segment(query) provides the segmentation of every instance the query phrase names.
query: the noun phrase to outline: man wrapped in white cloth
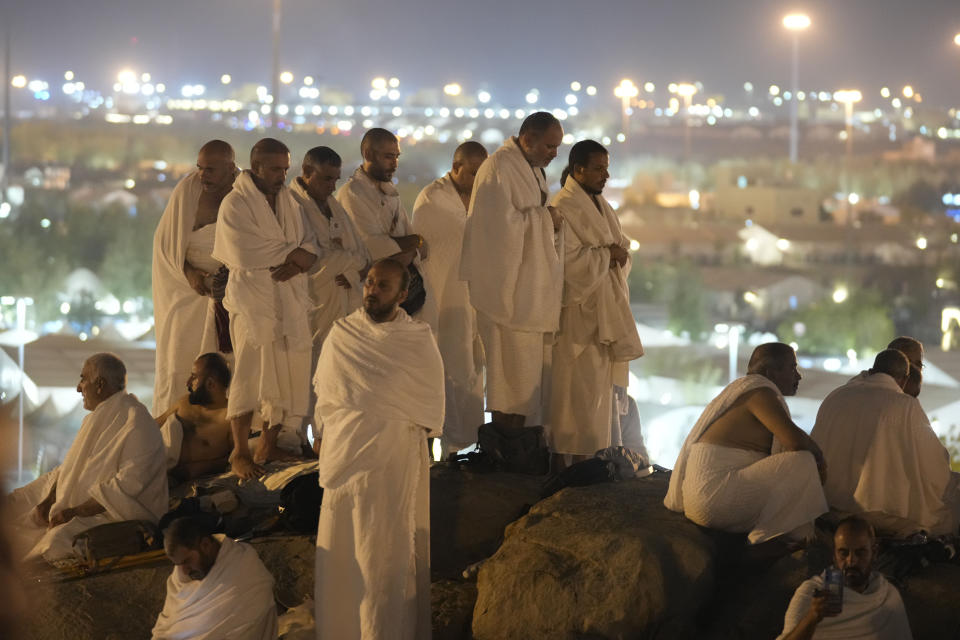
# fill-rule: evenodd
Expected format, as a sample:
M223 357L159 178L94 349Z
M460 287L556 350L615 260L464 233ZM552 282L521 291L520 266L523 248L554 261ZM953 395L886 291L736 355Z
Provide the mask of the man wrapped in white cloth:
M153 414L157 415L176 402L182 394L190 374L193 361L199 354L219 350L213 295L213 279L223 265L212 256L217 216L221 201L231 189L237 173L232 146L220 140L211 140L199 150L196 170L184 177L176 186L161 218L154 236L152 264L152 282L156 343L156 362L153 404Z
M582 140L571 148L568 164L563 174L563 188L552 203L564 220L564 284L560 326L551 361L552 377L548 426L548 443L555 457L555 467L562 467L561 459L568 454L576 461L584 460L599 450L622 444L620 433L612 434L611 424L619 425L619 407L614 408L614 386L628 386L629 362L643 355L643 350L630 307L627 277L631 267L628 239L623 235L615 212L601 193L608 177L609 153L603 146L592 140Z
M795 351L784 343L766 343L755 348L748 365L748 375L732 382L708 405L684 442L671 477L664 504L699 525L735 533L747 533L751 545L765 542L781 536L793 542L812 537L814 520L828 510L821 483L827 471L821 452L812 439L792 422L783 395L795 395L800 379Z
M896 349L887 349L877 355L872 367L829 394L822 403L811 435L821 448L831 472L824 486L827 501L831 508L841 513L858 513L884 531L903 538L921 530L936 535L957 533L959 513L957 483L950 467L950 455L933 430L918 400L903 391L909 380L910 365L906 355Z
M548 202L548 187L543 169L555 158L563 137L563 128L551 113L537 112L524 119L517 136L509 139L479 169L474 186L469 215L465 228L459 277L467 282L471 304L476 309L478 326L486 361L486 409L492 412L494 421L516 427L541 424L547 401L543 388L545 365L549 364L550 346L545 347L546 335L558 331L563 282L561 216Z
M75 536L97 525L126 520L144 520L156 523L168 509L168 493L165 452L161 435L147 408L132 395L125 392L126 367L114 354L100 353L92 356L84 363L77 389L82 395L84 408L92 412L84 418L79 432L61 465L24 487L16 490L7 498L10 509L12 532L27 558L42 556L48 560L64 559L72 554L72 543Z
M319 454L319 481L325 492L318 527L315 585L317 638L328 640L377 639L429 639L431 632L429 546L429 480L426 437L440 435L444 413L444 378L441 358L429 325L412 319L398 306L406 296L408 272L401 263L389 259L376 262L366 277L363 308L336 322L323 346L314 383L318 398L316 419L324 424L324 435Z
M427 259L428 245L423 237L413 231L409 218L392 180L399 165L400 147L395 135L383 128L372 128L365 133L361 141L362 164L347 181L338 193L338 200L352 219L373 260L389 257L420 273L426 295L422 308L413 312L413 317L426 322L436 332L438 308L431 282L423 275L422 262Z
M234 473L243 480L263 474L258 463L283 456L278 446L297 452L305 441L300 431L308 407L312 341L308 319L310 303L306 273L316 259L316 249L300 205L284 183L290 164L289 149L279 140L265 138L256 143L251 152L251 170L241 173L220 208L214 253L231 271L223 304L230 313L230 327L235 356L235 369L228 402L227 417L230 421L234 445L231 462ZM255 463L247 444L254 413L258 413L263 427Z
M843 640L854 638L869 640L911 640L912 634L902 599L896 588L880 574L873 570L873 560L878 552L874 533L868 522L854 515L842 521L834 535L834 567L843 573L842 597L825 590L825 573L808 579L797 589L786 612L783 632L776 640Z
M152 640L275 640L278 635L278 621L274 593L274 579L250 545L232 540L221 534L214 534L198 519L187 517L174 520L164 532L165 553L175 566L167 581L164 606L152 631Z
M437 342L443 361L446 380L446 411L443 433L443 450L449 453L462 449L476 442L478 428L483 422L483 370L482 349L476 323L476 313L470 303L466 283L459 279L459 268L464 229L476 174L488 153L479 142L467 141L458 146L454 153L452 169L445 175L424 188L419 195L413 208L413 227L430 248L430 258L422 263L423 272L436 295L438 310Z

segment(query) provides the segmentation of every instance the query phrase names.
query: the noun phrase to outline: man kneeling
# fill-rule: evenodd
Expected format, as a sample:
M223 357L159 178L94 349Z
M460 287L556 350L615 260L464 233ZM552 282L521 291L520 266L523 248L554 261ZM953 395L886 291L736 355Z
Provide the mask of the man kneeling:
M227 392L231 379L231 372L223 356L218 353L207 353L194 360L192 371L187 383L188 393L182 396L177 403L155 419L161 428L167 455L167 471L176 478L191 479L205 474L223 472L228 464L228 457L232 448L230 422L226 417L227 407Z
M164 531L165 552L175 567L167 582L167 594L163 609L152 631L153 640L216 640L225 639L264 640L278 638L278 624L273 592L274 580L252 547L244 543L236 542L221 534L212 535L198 518L179 518Z
M751 544L761 543L785 534L796 540L812 537L814 519L828 510L822 486L825 470L822 454L811 438L792 422L783 396L795 394L800 380L795 352L788 344L768 343L756 348L751 356L747 375L732 382L706 408L684 443L671 476L665 506L681 513L699 525L736 533L747 533Z
M822 638L860 638L876 640L900 640L912 637L903 602L896 588L877 572L873 571L873 561L877 548L873 530L866 521L853 515L841 522L834 536L834 557L835 569L843 573L843 586L838 595L827 593L825 587L825 573L806 580L795 592L785 616L784 630L777 640L806 640Z

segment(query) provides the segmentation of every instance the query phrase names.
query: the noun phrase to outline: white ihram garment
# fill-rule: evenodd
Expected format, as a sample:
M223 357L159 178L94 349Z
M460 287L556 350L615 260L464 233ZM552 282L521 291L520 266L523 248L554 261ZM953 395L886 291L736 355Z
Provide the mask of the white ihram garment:
M227 418L233 418L252 411L259 411L262 419L270 425L284 424L284 432L296 435L308 407L312 340L308 319L310 303L306 276L300 273L284 283L271 279L270 267L283 264L290 252L299 247L313 254L317 251L299 205L288 188L283 187L276 196L276 215L246 170L235 181L233 190L224 198L219 211L214 256L231 270L223 303L230 314L230 328L235 356L235 367L228 400Z
M812 638L816 640L846 640L850 639L875 640L910 640L912 635L902 598L896 588L877 572L872 572L866 590L862 593L849 589L843 589L842 612L836 616L825 617L817 626ZM781 640L797 627L810 609L815 591L824 591L824 578L822 574L804 581L793 595L786 613L783 632L776 640Z
M195 358L206 350L215 351L217 343L212 299L199 295L190 285L183 270L185 260L201 270L214 274L221 264L211 257L215 223L193 230L198 204L202 189L199 172L192 171L177 184L163 213L154 236L152 263L152 288L155 320L156 360L153 406L153 415L159 415L175 404L186 391L186 385Z
M807 451L779 452L783 449L774 437L771 454L698 442L707 429L745 393L764 387L775 391L785 411L789 412L780 392L772 382L760 375L750 374L732 382L707 406L683 444L671 477L664 503L671 510L681 512L698 525L736 533L747 533L751 543L755 544L801 529L812 534L812 521L828 510L813 454Z
M555 234L547 203L547 185L543 170L531 167L515 140L511 138L481 165L475 180L469 215L465 228L459 276L468 283L470 302L478 313L478 325L486 360L486 409L526 415L528 424L538 424L546 400L542 393L545 363L544 335L558 330L563 284L563 263L558 247L563 245L563 232Z
M351 218L373 261L388 257L400 252L400 247L393 238L414 234L413 229L398 192L392 183L375 181L359 167L339 191L337 199ZM426 294L424 305L413 317L428 323L435 333L437 326L437 302L432 285L423 270L419 255L412 261L422 275ZM425 249L430 250L429 244Z
M361 309L335 323L323 346L314 382L318 398L316 419L325 425L318 467L324 497L318 525L315 592L317 637L328 640L429 638L431 633L429 555L429 481L426 436L440 436L444 412L443 364L430 328L401 311L393 322L375 323Z
M950 468L950 456L932 428L918 400L902 391L892 377L883 373L863 373L827 395L821 406L811 435L822 450L829 470L824 488L828 502L832 508L849 513L880 512L898 518L897 534L907 535L921 529L935 535L957 533L958 514L955 510L957 492Z
M164 606L152 631L152 640L275 640L278 634L278 623L273 591L274 579L260 559L255 549L246 543L236 542L219 533L214 535L221 545L214 564L202 580L193 580L184 575L181 567L175 567L167 581Z
M99 524L128 520L144 520L156 523L169 508L164 445L158 427L146 407L131 394L119 391L100 403L95 410L86 416L76 437L60 466L10 495L12 530L28 557L42 556L49 561L71 556L73 537ZM49 512L50 518L68 508L75 508L92 498L105 508L104 512L90 517L78 517L51 529L34 525L30 519L30 511L45 498L53 482L57 483L55 501Z
M613 385L628 386L628 361L643 356L643 350L630 307L627 279L631 264L629 260L623 267L610 268L610 244L616 244L628 250L629 242L622 232L614 211L602 196L591 197L572 176L567 178L563 188L552 203L564 218L564 286L559 335L553 348L551 396L548 437L551 450L558 454L593 455L597 450L622 444L612 438Z
M424 237L429 249L428 258L422 262L421 268L437 297L438 315L437 341L444 365L446 389L446 411L443 437L445 449L461 449L477 441L477 429L483 422L483 405L482 350L477 325L476 313L470 303L466 284L458 276L463 235L467 212L451 178L448 174L424 188L419 195L413 209L413 230Z

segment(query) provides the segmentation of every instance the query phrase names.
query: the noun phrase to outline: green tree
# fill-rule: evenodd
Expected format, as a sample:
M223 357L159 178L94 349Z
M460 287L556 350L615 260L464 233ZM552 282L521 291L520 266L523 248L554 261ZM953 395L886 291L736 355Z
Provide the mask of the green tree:
M796 342L804 352L816 355L833 356L844 355L850 348L859 353L882 350L894 332L894 327L888 313L888 309L879 293L871 291L863 291L852 295L841 304L828 300L818 302L791 313L778 326L777 333L785 342Z

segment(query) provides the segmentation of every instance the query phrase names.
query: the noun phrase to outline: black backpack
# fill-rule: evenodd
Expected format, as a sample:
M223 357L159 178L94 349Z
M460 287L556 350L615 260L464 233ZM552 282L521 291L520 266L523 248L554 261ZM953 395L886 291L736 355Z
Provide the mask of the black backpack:
M490 461L497 470L532 475L545 475L549 472L550 454L545 442L543 426L513 427L494 422L479 426L478 432L478 448Z

